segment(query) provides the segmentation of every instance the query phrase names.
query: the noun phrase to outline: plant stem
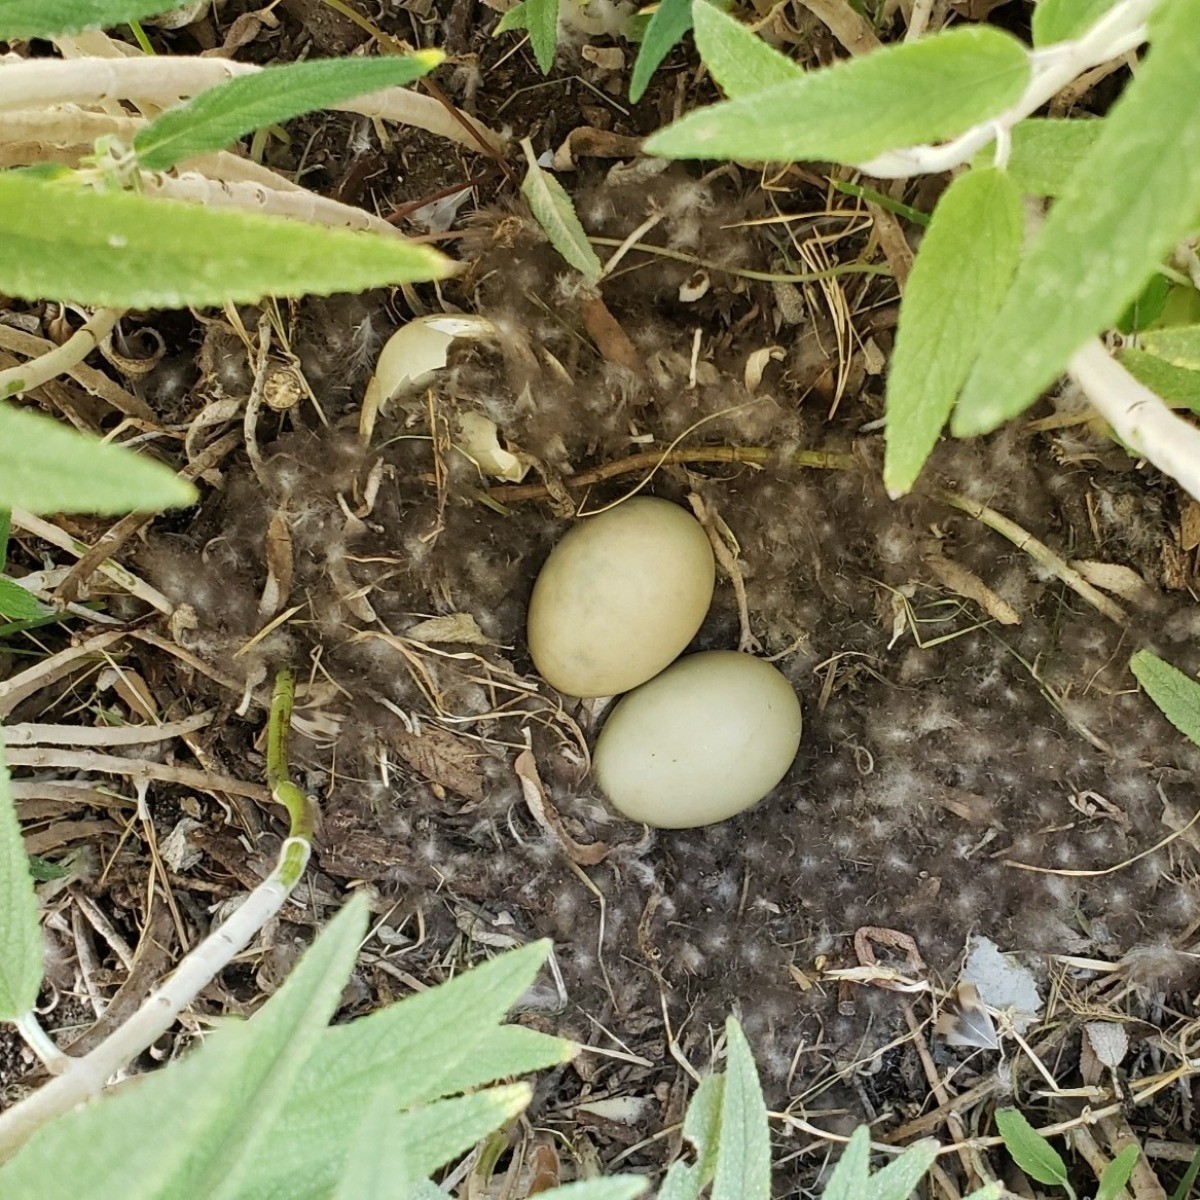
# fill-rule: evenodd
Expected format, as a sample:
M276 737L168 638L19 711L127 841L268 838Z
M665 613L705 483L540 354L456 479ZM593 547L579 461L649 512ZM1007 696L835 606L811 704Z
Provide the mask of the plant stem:
M1093 67L1127 53L1146 40L1146 20L1160 0L1122 0L1096 21L1080 38L1029 53L1033 73L1023 94L1009 110L977 125L950 141L939 146L921 145L886 153L859 165L858 170L878 178L904 178L914 175L946 172L970 160L975 153L994 140L1005 144L1013 126L1039 109L1077 77Z
M98 309L85 324L61 345L53 350L19 366L0 371L0 399L28 392L70 370L84 360L90 352L111 333L124 310L104 308Z
M67 1068L71 1060L58 1047L39 1023L35 1014L31 1010L13 1022L26 1042L46 1068L54 1075L59 1075Z

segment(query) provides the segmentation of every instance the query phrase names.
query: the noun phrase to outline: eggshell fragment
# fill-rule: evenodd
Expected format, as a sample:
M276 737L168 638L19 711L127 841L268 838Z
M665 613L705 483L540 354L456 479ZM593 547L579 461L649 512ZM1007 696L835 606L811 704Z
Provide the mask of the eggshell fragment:
M698 631L711 602L716 575L709 539L700 525L685 509L662 499L637 497L576 525L551 552L535 583L528 614L528 644L536 668L550 684L566 694L579 697L607 696L626 691L653 677L676 658Z
M688 828L715 823L740 813L766 796L786 774L799 748L802 729L802 710L791 684L773 665L735 651L714 651L687 656L621 700L609 716L592 755L596 779L613 806L629 819L662 828Z

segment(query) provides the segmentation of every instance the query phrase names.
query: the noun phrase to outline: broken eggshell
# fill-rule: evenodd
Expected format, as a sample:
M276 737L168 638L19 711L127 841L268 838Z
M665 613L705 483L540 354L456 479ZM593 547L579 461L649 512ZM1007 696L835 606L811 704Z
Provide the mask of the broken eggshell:
M375 371L367 386L360 419L360 437L364 442L369 441L376 419L390 401L403 391L423 386L433 373L446 367L450 343L459 338L484 338L494 336L497 331L493 323L485 318L468 315L436 315L417 318L400 327L386 342L378 358Z
M479 468L480 473L506 482L519 483L526 477L529 467L522 459L500 445L497 425L482 414L467 410L457 416L458 432L454 445Z
M709 651L685 657L617 703L599 736L593 757L596 781L613 806L628 819L661 828L689 828L716 823L738 814L764 798L782 780L798 752L802 729L801 706L792 686L775 666L736 651Z
M567 695L579 697L609 696L626 691L652 678L679 655L699 629L711 603L715 579L714 555L702 526L684 509L664 499L636 497L575 525L554 548L536 580L528 612L528 645L536 668L551 685Z

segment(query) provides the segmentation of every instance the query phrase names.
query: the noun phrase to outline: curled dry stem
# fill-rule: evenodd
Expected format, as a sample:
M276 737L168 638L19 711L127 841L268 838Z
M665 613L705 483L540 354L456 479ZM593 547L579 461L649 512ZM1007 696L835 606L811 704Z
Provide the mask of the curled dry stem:
M97 310L87 322L60 346L26 363L0 372L0 400L28 392L72 369L84 360L114 329L123 312L119 309L103 308Z

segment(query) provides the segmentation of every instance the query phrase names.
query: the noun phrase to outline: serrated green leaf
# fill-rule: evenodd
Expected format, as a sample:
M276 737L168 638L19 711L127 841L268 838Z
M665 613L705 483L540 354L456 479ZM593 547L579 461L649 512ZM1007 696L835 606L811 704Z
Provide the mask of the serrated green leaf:
M996 1110L996 1121L999 1132L1009 1153L1020 1168L1037 1182L1048 1185L1055 1184L1060 1186L1070 1181L1065 1164L1055 1148L1039 1133L1017 1109L1009 1107Z
M1057 42L1076 39L1094 25L1106 12L1117 4L1119 0L1038 0L1032 19L1032 32L1034 45L1040 47Z
M644 1180L626 1176L607 1179L573 1182L539 1194L539 1200L633 1200L647 1191L648 1183Z
M1200 89L1195 86L1195 64L1200 58L1200 4L1163 5L1151 48L1135 77L1103 122L1103 134L1070 177L1020 266L990 338L968 380L951 422L956 435L985 433L1026 409L1061 372L1072 354L1121 315L1175 244L1193 225L1200 206Z
M1139 1158L1140 1148L1136 1145L1130 1145L1120 1152L1106 1167L1101 1176L1095 1200L1115 1200L1121 1194L1130 1178Z
M901 1154L872 1176L870 1180L872 1200L908 1200L916 1186L924 1177L937 1157L939 1146L935 1139L927 1139L907 1147Z
M553 66L557 43L559 0L522 0L519 4L505 13L495 28L493 36L512 30L526 30L538 64L543 74L549 74Z
M184 506L195 502L196 490L162 465L142 455L100 441L46 418L0 402L0 507L25 509L36 513L69 512L116 513Z
M338 1003L366 922L366 904L358 897L345 907L304 955L284 985L249 1022L225 1022L191 1055L70 1112L38 1130L14 1157L0 1167L0 1194L7 1200L187 1200L197 1197L214 1200L228 1196L239 1172L265 1136L284 1093Z
M399 1112L389 1087L383 1087L373 1100L358 1131L334 1195L334 1200L386 1200L403 1193L406 1186L424 1180L430 1173L471 1148L477 1141L516 1117L528 1105L532 1090L526 1083L483 1091L453 1100L442 1101L404 1113Z
M10 791L2 737L0 737L0 1021L14 1020L30 1012L36 1002L43 974L43 955L36 896L20 829Z
M680 42L693 24L692 10L693 0L660 0L647 26L632 70L629 95L631 102L635 103L640 100L654 72L672 48Z
M1006 172L992 168L970 171L956 178L938 202L903 294L896 342L886 388L887 417L884 483L894 498L909 491L932 450L1000 308L1019 261L1024 224L1021 198Z
M870 1150L870 1135L868 1126L862 1125L855 1129L825 1187L821 1200L859 1200L868 1194Z
M703 1188L712 1180L715 1170L720 1141L721 1120L725 1081L724 1073L707 1076L700 1084L687 1107L682 1132L684 1139L691 1143L695 1151L695 1160L691 1164L679 1160L670 1166L659 1191L658 1200L696 1200Z
M1155 355L1134 347L1128 347L1119 352L1118 359L1131 375L1172 406L1180 406L1200 414L1200 371L1177 366Z
M1012 130L1012 142L1005 169L1020 191L1029 195L1054 197L1061 193L1069 177L1090 151L1104 129L1103 121L1095 119L1031 118L1017 123ZM993 164L995 148L989 147L979 152L975 160L976 167L987 167Z
M1 0L0 5L0 40L42 38L81 32L88 29L105 28L175 10L185 6L180 0Z
M644 147L646 153L679 158L732 158L741 161L829 160L853 165L898 148L953 136L1009 107L1023 92L1030 72L1026 50L1018 40L992 27L955 28L908 44L892 46L693 113L651 137Z
M1130 668L1144 691L1175 727L1196 745L1200 745L1200 684L1148 650L1140 650L1130 658Z
M225 302L254 303L266 295L287 296L356 292L375 286L437 278L450 273L450 262L434 250L399 239L308 224L298 221L123 193L83 189L71 175L52 178L15 171L0 172L0 239L6 251L0 258L0 292L24 299L68 299L81 304L143 309L222 306Z
M375 1092L390 1083L397 1107L407 1108L444 1095L444 1080L454 1087L474 1086L568 1060L573 1045L526 1030L517 1035L508 1027L498 1028L498 1022L531 983L547 953L547 943L537 943L493 960L443 985L355 1021L326 1031L302 1074L259 1157L256 1178L246 1182L238 1200L314 1200L328 1196L343 1167L355 1132Z
M767 1111L752 1052L740 1026L733 1017L726 1020L727 1060L721 1110L721 1125L711 1194L712 1200L770 1200L771 1192L770 1134Z
M163 172L192 156L221 150L249 132L323 108L328 108L382 88L407 85L429 72L445 58L441 52L429 50L408 55L371 59L335 59L270 66L255 74L236 77L204 91L187 102L164 111L140 129L133 141L142 168Z
M584 231L570 197L554 177L538 165L531 144L527 138L522 144L528 161L528 169L521 189L535 218L555 248L567 262L581 272L588 283L595 285L602 273L602 266Z
M740 98L768 88L796 81L805 75L804 70L753 33L739 21L706 0L694 0L695 40L703 62L718 84L729 98Z
M54 610L41 603L27 591L11 580L0 576L0 617L12 621L30 621L54 614Z

